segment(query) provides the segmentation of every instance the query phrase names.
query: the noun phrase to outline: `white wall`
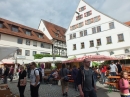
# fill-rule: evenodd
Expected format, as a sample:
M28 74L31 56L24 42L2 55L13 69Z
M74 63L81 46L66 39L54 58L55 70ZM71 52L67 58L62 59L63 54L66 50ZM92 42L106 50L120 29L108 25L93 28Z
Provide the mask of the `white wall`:
M23 60L19 60L17 61L21 63L22 62L27 63L25 62L29 62L33 60L34 60L33 53L33 51L37 51L37 54L40 54L42 52L50 53L51 55L52 51L52 46L53 45L49 44L46 45L50 45L50 49L46 48L41 48L41 42L37 42L37 47L33 46L33 40L31 40L30 45L26 45L26 39L23 39L23 44L18 44L17 41L18 37L8 35L4 34L1 34L0 45L1 46L11 46L20 47L18 48L22 49L22 56L25 56L25 50L30 50L30 56L26 56L26 60L21 61Z
M130 43L129 45L130 37L130 28L118 22L117 21L106 16L93 9L88 5L81 0L81 1L77 9L77 13L79 9L79 8L84 6L85 4L86 6L86 10L79 13L82 14L83 14L88 11L92 10L92 15L87 17L84 17L84 14L83 17L81 20L77 20L76 22L76 16L77 16L76 12L70 25L71 26L77 24L77 23L84 22L84 26L80 28L78 28L72 31L70 31L70 27L67 31L66 34L67 50L67 53L69 57L76 55L78 56L80 55L91 54L95 54L97 51L96 47L97 45L97 39L101 39L101 44L102 44L99 48L98 52L101 54L106 55L110 55L109 52L112 51L116 51L113 53L117 54L124 53L124 49L126 48L130 48ZM100 21L87 25L85 25L85 20L87 20L100 15L101 19ZM101 26L101 32L94 34L92 34L92 28L97 26ZM124 42L118 42L118 38L117 35L123 33L124 37ZM80 35L79 32L84 30L87 30L88 34L87 36L82 37L78 36ZM107 44L106 37L107 37L110 36L112 37L112 44ZM109 24L110 22L114 22L115 28L110 30L109 28ZM70 40L70 34L74 34L72 33L76 33L76 38ZM83 49L81 49L81 42L84 42L85 44L85 48ZM94 42L94 47L90 47L90 41L93 40ZM77 44L76 45L77 50L73 50L73 44Z
M47 29L43 22L43 20L41 20L40 23L38 30L42 31L51 41L53 39Z

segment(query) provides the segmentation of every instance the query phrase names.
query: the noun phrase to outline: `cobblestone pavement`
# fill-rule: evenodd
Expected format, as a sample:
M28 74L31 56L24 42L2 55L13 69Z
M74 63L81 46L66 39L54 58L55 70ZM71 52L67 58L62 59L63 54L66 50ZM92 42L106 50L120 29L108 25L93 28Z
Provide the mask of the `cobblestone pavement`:
M62 97L61 90L61 86L56 85L42 84L41 85L39 91L39 93L40 97ZM97 84L98 89L97 92L97 97L120 97L120 96L119 92L110 92L109 94L108 89L106 86L105 84L105 86L98 83ZM17 81L12 81L14 82L8 82L9 87L13 93L19 95L18 89L17 86ZM75 97L80 94L78 92L73 89L75 88L72 88L72 85L69 89L69 93L68 91L69 96L67 97ZM25 97L30 97L30 88L29 83L28 83L25 90Z

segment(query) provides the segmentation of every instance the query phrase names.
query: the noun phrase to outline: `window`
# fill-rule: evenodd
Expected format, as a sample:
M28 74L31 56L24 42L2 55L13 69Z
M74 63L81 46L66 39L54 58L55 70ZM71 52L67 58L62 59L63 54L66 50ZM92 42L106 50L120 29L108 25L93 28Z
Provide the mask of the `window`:
M37 47L37 42L35 41L33 41L33 46Z
M125 49L125 53L129 53L129 49Z
M35 51L33 51L33 56L37 54L37 52Z
M97 39L97 46L101 46L101 39Z
M26 39L26 45L30 45L30 40L28 39Z
M94 40L90 41L90 47L94 47L94 42L92 41Z
M0 22L0 28L3 28L3 22Z
M17 42L18 44L22 44L23 40L22 38L18 38Z
M30 56L30 51L29 50L25 50L25 56Z
M97 21L101 20L100 16L97 16L93 18L93 22L99 22Z
M84 11L86 8L86 6L82 6L84 7L79 8L79 12Z
M39 38L43 38L43 34L37 33L37 35Z
M95 34L96 32L96 28L94 28L96 27L92 28L92 34Z
M59 37L59 34L55 33L55 36L58 37Z
M54 54L58 55L56 54L58 54L58 49L56 48L54 48Z
M97 26L97 32L101 32L101 26Z
M70 39L72 39L72 34L70 34Z
M81 15L76 16L76 20L79 20L83 18L83 17L82 13Z
M109 23L109 27L110 29L114 29L114 22L110 22L112 23Z
M76 33L73 33L73 38L76 38Z
M92 13L92 11L87 11L89 12L84 13L84 17L87 17L91 15Z
M41 43L41 48L44 48L44 43Z
M83 41L81 44L81 49L85 48L84 43Z
M82 21L80 24L79 22L79 28L83 26L84 25Z
M118 42L120 42L124 41L124 37L123 34L118 34Z
M106 36L107 42L107 44L111 44L112 43L111 36L107 37Z
M12 31L17 32L18 32L18 27L16 26L12 26Z
M112 51L111 50L110 55L113 55L115 53Z
M76 44L73 44L73 50L76 50Z
M83 31L80 31L80 37L83 37Z
M87 36L87 30L84 30L84 36Z
M85 21L85 25L87 25L91 24L91 19Z
M42 52L39 53L44 55L46 55L44 54L50 55L50 53Z
M26 29L26 33L25 31L26 35L32 36L31 35L31 31L27 30Z
M22 55L22 49L17 49L17 55Z

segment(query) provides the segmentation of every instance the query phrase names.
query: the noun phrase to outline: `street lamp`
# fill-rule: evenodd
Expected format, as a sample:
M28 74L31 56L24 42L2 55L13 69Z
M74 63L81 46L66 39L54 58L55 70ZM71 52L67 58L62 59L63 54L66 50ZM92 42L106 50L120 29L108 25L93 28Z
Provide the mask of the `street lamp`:
M52 45L52 50L53 60L53 64L55 67L55 61L54 63L55 58L54 49L54 45L56 41L57 40L52 40L53 46Z
M97 50L96 54L99 55L98 51L99 47L98 46L94 48L98 49Z

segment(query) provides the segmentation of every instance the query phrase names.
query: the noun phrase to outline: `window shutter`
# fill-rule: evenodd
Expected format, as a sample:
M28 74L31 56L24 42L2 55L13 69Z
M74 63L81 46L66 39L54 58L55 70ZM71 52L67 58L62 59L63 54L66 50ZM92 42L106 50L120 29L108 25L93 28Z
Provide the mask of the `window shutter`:
M81 12L81 8L79 8L79 12Z
M84 6L84 11L86 8L86 6Z
M102 19L100 18L102 17L98 16L98 21Z
M90 15L92 15L92 9L90 12Z
M91 23L95 22L94 21L93 17L92 19L91 17Z

